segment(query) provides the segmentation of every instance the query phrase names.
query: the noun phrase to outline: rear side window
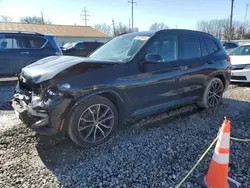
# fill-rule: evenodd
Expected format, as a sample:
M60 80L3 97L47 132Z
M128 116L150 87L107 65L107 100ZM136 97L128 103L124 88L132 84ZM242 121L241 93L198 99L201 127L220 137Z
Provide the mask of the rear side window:
M197 58L201 57L201 50L200 41L198 36L185 34L185 35L182 36L182 59L186 60L189 59Z
M214 40L208 38L204 38L205 43L209 54L212 54L218 51L219 49Z
M43 47L47 40L41 37L25 36L24 39L26 44L26 48L39 48Z

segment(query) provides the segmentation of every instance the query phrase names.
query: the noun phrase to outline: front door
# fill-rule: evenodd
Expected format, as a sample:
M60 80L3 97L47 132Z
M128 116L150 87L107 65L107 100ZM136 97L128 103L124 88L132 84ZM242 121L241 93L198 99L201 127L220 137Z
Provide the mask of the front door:
M133 80L134 85L129 91L131 92L127 94L129 94L133 97L132 99L135 109L135 114L145 114L158 111L172 106L178 103L181 96L180 92L181 88L180 87L179 78L182 73L182 68L179 62L179 41L177 35L169 35L165 34L156 37L149 42L145 50L145 54L156 54L161 55L162 61L158 63L150 63L142 61L138 67L138 70L135 74Z
M19 51L21 43L18 43L22 41L20 41L15 38L15 35L1 35L0 38L0 75L14 75L16 72L17 74L19 69L20 71L22 60L23 62L23 56Z

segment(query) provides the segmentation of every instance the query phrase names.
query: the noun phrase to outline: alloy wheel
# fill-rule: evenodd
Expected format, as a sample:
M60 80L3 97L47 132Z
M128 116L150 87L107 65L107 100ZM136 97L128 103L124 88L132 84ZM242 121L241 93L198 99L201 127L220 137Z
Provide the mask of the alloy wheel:
M209 106L213 107L214 106L215 106L220 103L222 98L223 92L223 85L222 83L218 81L216 81L212 82L212 83L209 90L208 97L208 102Z
M87 108L81 115L78 122L78 130L79 134L84 141L91 143L95 143L100 141L107 137L111 131L114 125L114 114L110 107L104 104L96 104Z

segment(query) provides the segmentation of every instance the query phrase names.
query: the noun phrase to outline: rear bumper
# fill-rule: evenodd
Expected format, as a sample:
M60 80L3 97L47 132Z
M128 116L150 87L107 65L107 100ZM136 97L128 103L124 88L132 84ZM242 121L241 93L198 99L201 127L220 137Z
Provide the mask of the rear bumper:
M232 70L231 75L231 82L250 82L250 69L245 69L241 70Z
M28 95L20 93L16 93L15 95L14 93L14 98L12 99L11 104L15 111L19 119L24 123L37 132L44 135L54 135L63 133L62 128L63 127L60 127L62 120L66 117L67 113L67 110L71 102L71 100L63 97L56 98L52 100L53 99L49 99L46 101L42 101L39 97L35 97L33 96L31 100L30 100ZM29 102L26 101L31 101Z

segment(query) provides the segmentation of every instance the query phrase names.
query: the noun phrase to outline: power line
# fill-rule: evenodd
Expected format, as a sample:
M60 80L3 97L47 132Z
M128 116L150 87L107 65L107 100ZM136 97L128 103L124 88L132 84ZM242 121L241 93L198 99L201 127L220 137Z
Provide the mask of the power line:
M230 37L229 38L229 42L232 38L232 26L233 14L234 0L231 0L231 9L230 20L230 24L229 33Z
M248 10L248 8L249 4L246 4L246 11L245 13L244 24L246 21Z
M86 17L89 17L91 15L87 14L89 12L85 9L87 8L85 6L83 11L82 9L82 13L84 13L80 15L84 18L82 18L85 22L85 26L87 26L87 20L90 20Z
M133 12L133 8L134 4L138 3L137 2L133 0L127 2L130 3L131 3L132 7L132 16L131 20L132 18L132 23L131 32L133 32L134 26Z

